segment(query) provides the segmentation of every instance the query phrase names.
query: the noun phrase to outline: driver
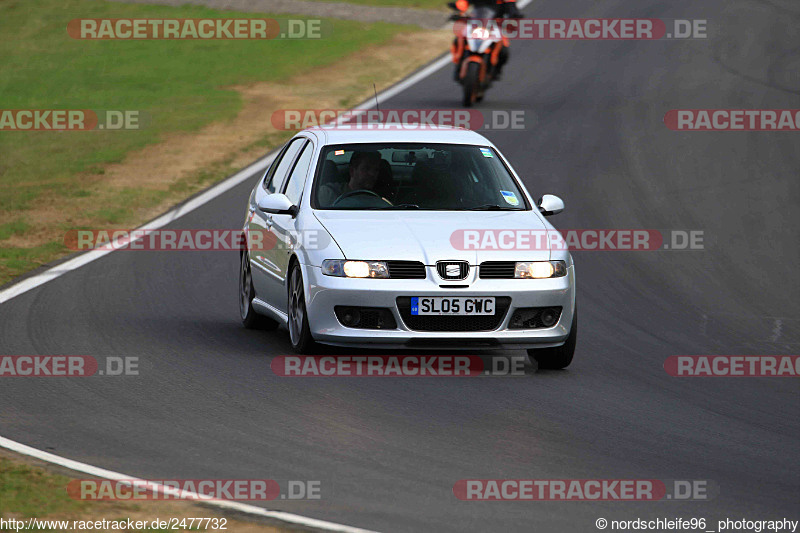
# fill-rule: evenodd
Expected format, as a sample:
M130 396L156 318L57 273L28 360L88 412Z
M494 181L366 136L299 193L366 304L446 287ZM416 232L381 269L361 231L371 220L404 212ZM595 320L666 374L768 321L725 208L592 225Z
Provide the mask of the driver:
M334 183L330 183L322 186L319 192L318 199L321 205L328 206L333 205L338 198L346 193L358 190L364 190L373 192L377 183L380 172L380 168L382 159L380 153L376 151L362 151L354 153L351 157L349 165L349 180L346 184Z

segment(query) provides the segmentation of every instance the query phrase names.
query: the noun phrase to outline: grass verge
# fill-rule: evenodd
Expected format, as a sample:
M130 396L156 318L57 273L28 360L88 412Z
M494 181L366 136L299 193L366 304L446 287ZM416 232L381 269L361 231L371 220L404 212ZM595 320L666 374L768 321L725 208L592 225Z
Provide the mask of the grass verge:
M91 0L3 0L0 4L0 93L4 109L51 109L140 110L148 119L140 130L73 132L0 132L0 284L70 252L63 244L64 233L73 228L135 227L282 143L292 132L278 131L269 125L272 111L285 107L339 107L351 105L371 94L373 81L380 90L444 50L447 40L437 38L435 47L429 48L432 32L390 24L329 20L332 30L324 40L220 41L78 41L67 36L66 23L73 18L130 18L270 17L186 6L180 7L117 4Z
M67 485L73 478L52 472L48 468L33 466L10 452L0 451L0 517L6 522L10 519L27 521L31 518L50 521L50 527L37 528L38 531L65 532L71 533L76 531L74 521L100 521L125 523L128 519L150 523L157 519L161 520L189 518L226 518L227 530L239 533L276 533L289 530L234 519L194 503L183 501L145 501L138 503L111 501L83 501L70 498L67 493ZM92 531L120 531L112 525L110 528L93 528ZM152 528L136 530L141 532L164 531L168 529ZM60 527L56 522L69 522L69 528ZM15 531L14 528L4 527L0 531ZM207 530L195 527L196 532Z

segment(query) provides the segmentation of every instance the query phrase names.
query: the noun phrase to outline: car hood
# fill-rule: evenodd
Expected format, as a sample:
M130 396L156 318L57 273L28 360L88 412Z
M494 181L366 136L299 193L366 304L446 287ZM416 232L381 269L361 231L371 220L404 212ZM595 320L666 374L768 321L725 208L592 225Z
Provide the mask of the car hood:
M534 240L523 249L508 249L507 243L501 250L499 245L492 247L490 240L488 247L471 243L479 242L487 243L483 236L488 231L497 236L499 231L506 230L523 233L530 231L543 235L545 230L552 228L531 211L474 211L464 212L398 211L314 211L315 215L337 243L347 259L366 260L404 260L421 261L428 266L442 260L465 260L474 265L487 261L527 261L547 260L551 257L546 245L534 245ZM481 232L478 241L464 241L464 231Z

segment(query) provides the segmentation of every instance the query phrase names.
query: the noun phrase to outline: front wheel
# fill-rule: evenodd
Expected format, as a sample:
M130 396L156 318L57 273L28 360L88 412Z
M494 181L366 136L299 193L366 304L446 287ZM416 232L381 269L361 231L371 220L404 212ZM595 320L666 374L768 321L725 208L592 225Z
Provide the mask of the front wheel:
M464 107L471 107L477 100L480 89L480 64L476 62L470 62L465 75L462 81L463 87L463 100L462 102Z
M565 343L561 346L553 348L539 349L531 349L527 350L530 359L532 363L536 361L539 369L563 369L570 365L573 358L576 345L578 320L576 307L573 316L570 333Z
M290 337L290 341L295 352L299 354L308 354L314 349L315 343L310 332L304 294L303 282L301 269L299 264L295 264L291 272L290 276L288 296L288 326Z

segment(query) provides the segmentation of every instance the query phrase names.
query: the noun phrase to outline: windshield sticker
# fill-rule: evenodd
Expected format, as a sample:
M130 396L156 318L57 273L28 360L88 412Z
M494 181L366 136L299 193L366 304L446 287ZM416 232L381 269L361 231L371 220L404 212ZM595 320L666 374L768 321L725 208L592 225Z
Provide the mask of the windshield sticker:
M490 149L486 148L480 148L480 150L484 157L491 158L493 157L493 155Z
M507 203L513 206L519 206L519 201L514 192L508 191L501 191L500 192L504 199Z

